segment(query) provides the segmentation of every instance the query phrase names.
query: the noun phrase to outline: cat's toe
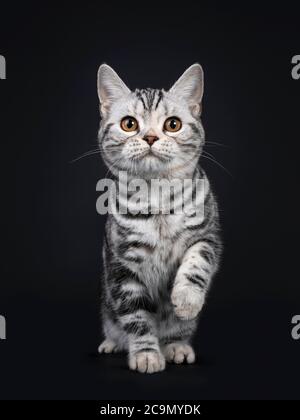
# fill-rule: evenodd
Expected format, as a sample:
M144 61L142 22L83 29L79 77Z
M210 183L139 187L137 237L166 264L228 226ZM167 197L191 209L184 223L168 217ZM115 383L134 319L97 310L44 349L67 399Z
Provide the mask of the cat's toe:
M98 348L98 353L107 353L105 354L111 353L119 351L118 350L117 344L113 341L109 339L105 339Z
M135 370L142 373L153 373L161 371L165 369L165 360L163 356L160 352L156 351L140 351L134 354L130 354L129 359L129 367L131 370Z
M186 362L189 364L194 363L196 358L195 359L195 354L193 349L190 345L182 343L170 343L164 347L163 352L168 362L173 363L180 364Z

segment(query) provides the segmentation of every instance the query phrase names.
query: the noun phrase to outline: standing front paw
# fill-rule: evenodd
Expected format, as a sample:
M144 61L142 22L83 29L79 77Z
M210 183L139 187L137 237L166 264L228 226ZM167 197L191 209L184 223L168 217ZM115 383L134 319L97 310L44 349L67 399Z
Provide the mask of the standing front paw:
M174 288L171 295L171 300L174 307L175 314L182 320L189 320L194 319L198 315L202 308L204 303L205 297L204 293L198 288L194 287L190 285L181 285L177 284Z
M132 370L136 370L142 373L153 373L161 371L165 369L165 359L163 355L158 351L153 350L149 351L144 351L142 350L138 352L129 355L129 368Z

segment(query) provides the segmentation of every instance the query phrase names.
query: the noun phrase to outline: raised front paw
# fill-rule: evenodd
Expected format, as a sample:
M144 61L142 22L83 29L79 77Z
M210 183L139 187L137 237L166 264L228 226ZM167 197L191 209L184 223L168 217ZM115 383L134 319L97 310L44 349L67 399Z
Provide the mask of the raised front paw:
M163 355L158 351L154 351L140 351L136 353L129 355L129 368L132 370L136 370L142 373L153 373L161 371L165 369L165 359Z
M171 295L171 300L174 307L175 314L182 320L189 320L194 319L198 315L202 308L204 303L205 297L204 293L202 291L195 287L187 285L181 285L177 284L174 288Z

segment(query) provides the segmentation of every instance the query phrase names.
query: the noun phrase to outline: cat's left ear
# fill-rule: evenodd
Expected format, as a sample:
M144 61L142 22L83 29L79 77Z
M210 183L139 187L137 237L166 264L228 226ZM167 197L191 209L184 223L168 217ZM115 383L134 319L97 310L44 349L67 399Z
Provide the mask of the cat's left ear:
M97 83L98 93L101 109L102 114L106 114L110 107L114 102L127 96L131 91L112 68L106 64L102 64L99 68L98 72Z
M200 114L201 110L201 103L203 95L204 87L204 75L203 70L200 64L196 63L187 69L171 88L170 92L182 97L187 101L190 106L192 111L194 115Z

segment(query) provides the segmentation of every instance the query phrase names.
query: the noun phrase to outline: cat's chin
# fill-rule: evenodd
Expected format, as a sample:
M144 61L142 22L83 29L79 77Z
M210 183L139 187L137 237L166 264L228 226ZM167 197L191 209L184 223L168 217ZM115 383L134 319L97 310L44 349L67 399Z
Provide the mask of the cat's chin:
M166 163L169 159L161 155L156 152L150 151L152 152L150 152L144 156L143 156L142 160L145 160L151 162L152 164L156 164L157 162L161 162Z
M168 167L167 160L158 157L151 153L146 155L135 161L135 166L129 165L128 164L128 168L123 169L132 175L146 179L161 177L162 175L166 175L166 171ZM132 174L132 168L134 172Z

